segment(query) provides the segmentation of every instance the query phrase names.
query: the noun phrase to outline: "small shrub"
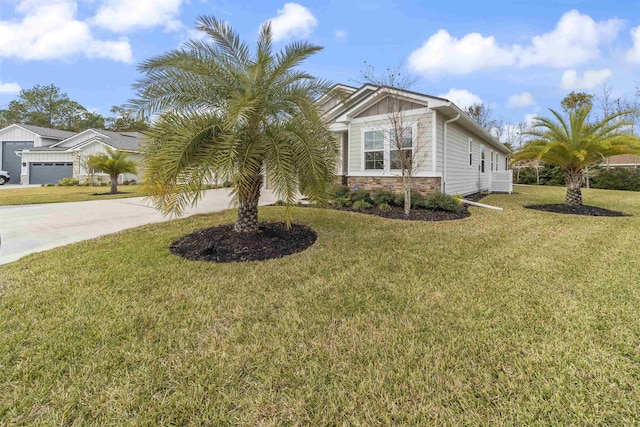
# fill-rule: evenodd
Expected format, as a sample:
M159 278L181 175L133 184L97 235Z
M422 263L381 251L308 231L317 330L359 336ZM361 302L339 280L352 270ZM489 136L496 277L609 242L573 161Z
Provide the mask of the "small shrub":
M137 185L137 181L135 179L131 179L130 181L129 179L129 185Z
M104 187L106 187L108 184L105 182L100 182L99 186Z
M384 212L389 211L391 210L391 206L387 203L382 203L378 205L379 210Z
M374 193L373 193L371 197L374 204L378 205L385 204L389 205L393 204L396 196L394 193L388 190L380 190Z
M371 203L368 202L362 199L353 202L353 208L357 210L364 210L368 209L372 207Z
M355 204L355 202L359 201L363 201L369 204L373 202L371 198L370 191L361 189L360 189L353 191L350 196L350 200Z
M415 191L411 191L411 208L424 208L426 201L425 197ZM404 194L400 194L395 196L393 203L394 206L404 207Z
M58 181L58 185L61 186L74 186L79 185L79 184L78 180L70 177L66 177L68 178L63 178Z
M334 200L334 205L339 208L342 208L346 206L350 206L351 204L351 200L345 197L340 197L335 199Z
M57 185L51 183L50 184L46 184L47 187L53 187Z
M286 205L285 201L284 201L280 199L275 202L275 206L284 206Z
M425 205L426 209L456 212L460 210L460 200L455 197L451 196L438 192L436 192L428 196L425 200Z
M333 187L332 196L334 199L343 198L349 198L352 190L347 186L343 186L339 185Z
M124 180L122 185L130 185L130 181L128 180Z
M87 187L90 186L90 183L87 179L87 181L85 181L82 183L82 187L83 186Z

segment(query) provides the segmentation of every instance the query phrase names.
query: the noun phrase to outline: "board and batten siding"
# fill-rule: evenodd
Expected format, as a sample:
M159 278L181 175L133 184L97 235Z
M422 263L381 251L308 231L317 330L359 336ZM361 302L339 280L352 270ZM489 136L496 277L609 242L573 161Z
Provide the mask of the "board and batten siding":
M359 117L350 123L349 128L349 156L348 175L353 176L393 176L400 175L400 171L378 171L364 170L363 163L363 146L362 135L364 130L370 130L383 129L385 126L390 127L389 118L379 118L385 114L374 116ZM405 114L404 121L407 125L416 123L416 134L414 137L414 146L416 149L415 157L417 166L413 176L424 176L432 173L432 134L431 130L432 126L431 111L427 111L423 108L407 111ZM371 121L367 118L371 117Z
M78 173L73 175L87 176L87 172L83 165L87 158L92 155L101 154L107 154L106 147L103 143L96 141L82 148L82 150L77 154L78 158ZM139 174L123 174L121 180L130 180L134 179L139 182L139 177L142 176L142 164L143 160L141 155L137 153L130 153L128 159L129 160L136 162L136 166ZM105 175L99 173L95 175Z
M497 151L480 138L468 132L454 122L447 124L447 171L445 192L448 194L455 194L466 195L478 192L489 190L489 181L491 172L490 167L490 154L491 150ZM485 173L481 172L480 168L481 158L481 146L485 145ZM470 137L472 141L472 154L473 159L471 167L469 164L469 141ZM443 122L447 119L443 116L442 119L438 118L438 122Z

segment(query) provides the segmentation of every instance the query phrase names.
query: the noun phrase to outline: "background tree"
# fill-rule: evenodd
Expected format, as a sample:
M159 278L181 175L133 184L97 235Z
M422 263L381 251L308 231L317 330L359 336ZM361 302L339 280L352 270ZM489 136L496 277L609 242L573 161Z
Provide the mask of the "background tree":
M130 173L134 174L137 173L136 163L133 161L128 159L130 153L105 147L106 154L101 153L101 154L90 155L86 161L86 165L91 168L109 175L111 184L110 189L110 194L115 194L118 192L117 187L118 182L117 182L119 174Z
M391 125L390 130L380 128L379 132L386 133L385 137L389 140L391 156L390 160L392 168L400 171L401 175L404 199L404 214L409 217L411 206L411 193L413 186L413 176L418 164L418 154L420 150L418 135L412 135L412 129L408 126L406 115L412 107L411 103L396 96L391 91L388 96L381 101L385 104L387 120L384 125ZM363 82L399 90L409 90L416 80L406 75L401 72L402 64L398 65L395 69L389 68L380 73L373 65L365 63L365 67L361 74Z
M593 104L594 95L588 94L584 92L578 92L572 91L561 101L562 110L567 113L588 107L592 108Z
M138 117L134 109L131 109L124 105L119 106L113 106L110 111L113 116L106 119L106 129L116 132L122 132L126 131L133 132L135 131L140 132L145 131L149 129L149 123L144 117Z
M483 103L477 103L470 106L466 109L467 114L482 127L486 130L490 132L495 132L494 129L499 129L501 124L498 119L493 117L493 112L490 106Z
M286 204L286 224L291 225L291 208L300 192L313 200L327 200L337 163L338 145L334 135L323 121L315 100L330 89L330 85L297 68L299 64L322 48L305 42L290 43L277 53L272 52L272 31L269 23L262 25L254 54L229 25L212 17L199 17L198 29L208 35L209 39L188 41L182 48L146 61L139 68L146 75L137 85L139 99L133 102L144 117L158 112L158 119L146 133L150 140L145 151L145 190L162 212L180 214L185 207L198 201L213 174L232 183L232 191L238 210L234 231L244 233L252 233L258 230L258 204L265 170L276 193Z
M32 88L21 90L17 99L10 101L7 108L0 110L0 117L4 126L14 123L21 123L72 131L81 131L89 127L104 128L104 119L100 115L90 112L83 106L77 102L72 100L56 86L52 84L47 86L36 85Z
M550 108L556 120L540 117L535 117L531 130L526 133L532 137L513 157L513 161L528 160L540 160L557 165L562 169L567 187L565 204L572 206L582 205L581 184L585 168L600 163L604 157L621 154L640 154L640 138L630 134L619 132L622 127L627 126L627 122L619 119L624 113L615 113L599 121L589 122L588 117L592 108L591 104L569 112L567 118Z

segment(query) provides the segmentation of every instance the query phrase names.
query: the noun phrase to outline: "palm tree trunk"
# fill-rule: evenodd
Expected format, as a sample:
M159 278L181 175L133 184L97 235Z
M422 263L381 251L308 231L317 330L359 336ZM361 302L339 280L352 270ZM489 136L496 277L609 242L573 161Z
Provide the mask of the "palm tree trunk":
M258 203L260 196L260 191L262 186L263 178L261 174L252 179L252 183L248 192L238 193L238 210L237 219L234 226L234 231L241 233L253 233L258 231Z
M564 173L567 187L567 191L565 200L565 204L569 206L582 206L583 202L582 201L581 187L582 179L582 171Z
M117 181L118 175L111 175L110 178L110 185L111 183L110 189L110 193L112 194L116 194L117 192Z

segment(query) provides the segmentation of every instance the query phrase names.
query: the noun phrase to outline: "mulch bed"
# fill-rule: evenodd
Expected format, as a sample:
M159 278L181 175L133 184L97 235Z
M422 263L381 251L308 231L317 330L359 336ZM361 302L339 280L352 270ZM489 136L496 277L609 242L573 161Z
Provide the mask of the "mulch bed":
M622 212L614 211L598 207L585 205L579 206L569 206L562 204L544 204L542 205L526 205L525 208L543 211L563 214L567 214L589 216L612 217L632 216Z
M129 194L132 192L125 192L119 191L115 193L108 192L102 193L93 193L90 195L96 196L100 196L116 194Z
M200 230L180 238L172 243L169 249L174 254L190 260L214 262L220 263L258 261L279 258L300 252L311 246L317 240L317 234L309 226L298 224L292 224L291 229L287 230L284 222L267 222L260 223L258 232L249 234L245 233L236 233L233 229L233 224L218 226Z
M363 210L358 210L351 207L341 207L343 208L334 207L330 208L337 210L354 212L371 215L379 216L384 218L405 220L428 221L441 221L462 219L471 216L466 206L463 206L458 212L454 212L435 210L420 208L411 208L409 217L405 216L403 207L393 206L387 211L383 211L374 205L372 208Z

